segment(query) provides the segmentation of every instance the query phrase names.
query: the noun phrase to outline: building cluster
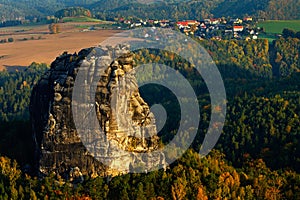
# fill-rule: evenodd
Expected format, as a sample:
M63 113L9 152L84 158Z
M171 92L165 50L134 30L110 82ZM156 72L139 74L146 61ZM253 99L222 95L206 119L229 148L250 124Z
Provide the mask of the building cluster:
M184 20L175 22L170 20L155 20L151 19L145 20L128 20L120 19L120 22L124 24L129 28L144 27L149 27L153 26L157 27L179 29L183 33L197 37L201 39L214 39L218 40L235 38L236 39L246 39L244 40L258 39L259 35L262 30L258 27L255 26L257 21L251 17L245 17L244 19L236 18L227 19L223 18L218 18L199 20Z

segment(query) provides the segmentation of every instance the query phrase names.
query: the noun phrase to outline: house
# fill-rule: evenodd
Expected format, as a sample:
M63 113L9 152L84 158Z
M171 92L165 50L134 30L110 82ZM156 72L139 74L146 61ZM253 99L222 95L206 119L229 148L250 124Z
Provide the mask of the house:
M160 20L160 26L163 27L169 26L169 20Z
M220 20L218 19L210 19L210 24L215 25L220 23Z
M129 20L124 20L123 23L126 24L131 24L131 21Z
M248 22L253 21L253 18L251 17L246 17L245 16L244 21Z
M206 29L208 27L203 23L201 23L200 26L201 29Z
M244 28L243 26L239 26L235 25L234 27L233 25L233 31L236 32L241 32L245 29Z
M243 22L244 21L238 18L235 19L231 19L230 22L234 24L242 24Z
M176 23L178 27L188 28L196 24L196 21L192 21L191 20L187 21L181 21Z
M198 26L199 24L200 23L196 20L186 20L186 22L187 22L189 26L194 26L194 25Z
M153 19L149 19L146 21L150 24L154 24L154 20Z
M133 26L137 27L142 26L142 23L141 22L137 22L133 24L135 25Z
M194 20L185 20L187 21L182 21L176 22L176 24L181 31L183 31L186 35L193 34L194 34L195 31L198 30L198 26L200 23L198 21Z
M169 23L171 21L169 20L161 20L158 22L163 23Z
M181 29L182 28L190 28L188 22L186 21L180 21L175 24Z

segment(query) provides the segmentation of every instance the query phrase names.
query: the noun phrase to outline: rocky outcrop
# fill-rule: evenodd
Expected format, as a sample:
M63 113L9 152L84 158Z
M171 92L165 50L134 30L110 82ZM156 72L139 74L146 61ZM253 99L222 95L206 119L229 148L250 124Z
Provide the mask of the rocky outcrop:
M64 53L53 62L50 69L33 89L30 106L31 117L33 128L33 136L36 146L36 169L45 175L54 172L63 175L68 175L71 169L80 170L82 174L94 177L98 176L113 175L129 172L131 166L138 162L142 166L165 166L165 159L163 154L158 152L152 157L144 157L141 153L151 152L158 149L159 138L156 133L155 119L148 106L139 93L135 73L133 56L125 45L115 47L99 47L96 52L93 48L81 50L78 54L70 54ZM95 110L97 121L103 132L93 132L89 129L83 138L79 135L74 122L72 111L81 109L81 106L90 106ZM89 80L85 80L83 91L90 91L90 80L97 78L95 94L90 95L82 93L83 98L92 98L94 105L82 105L72 101L72 95L74 88L74 83L79 70L85 71ZM108 139L107 143L97 143L96 138L102 135ZM113 159L105 163L100 162L102 158L106 158L113 154ZM88 146L81 140L89 140ZM122 164L122 168L117 167Z

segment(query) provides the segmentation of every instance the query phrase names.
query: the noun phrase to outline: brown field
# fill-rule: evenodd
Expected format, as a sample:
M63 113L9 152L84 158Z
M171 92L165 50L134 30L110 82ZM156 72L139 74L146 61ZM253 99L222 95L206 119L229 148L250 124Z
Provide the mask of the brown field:
M50 64L56 57L66 51L70 53L78 52L80 50L88 47L95 46L107 38L121 31L118 30L105 30L83 31L89 26L96 23L67 23L61 24L61 32L58 34L49 34L48 27L47 25L33 26L21 26L5 28L0 28L0 40L4 39L13 38L15 42L9 43L4 43L0 44L0 70L7 69L7 70L14 69L17 67L27 66L34 62ZM23 39L27 37L27 41Z

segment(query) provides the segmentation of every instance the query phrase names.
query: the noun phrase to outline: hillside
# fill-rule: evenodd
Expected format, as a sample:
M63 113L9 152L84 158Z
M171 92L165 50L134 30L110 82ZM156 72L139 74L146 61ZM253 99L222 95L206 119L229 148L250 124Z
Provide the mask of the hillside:
M44 17L48 15L54 15L56 11L67 7L80 6L90 9L94 14L103 18L113 18L116 16L130 17L149 18L186 19L196 19L210 17L218 17L225 16L242 17L248 15L252 15L268 19L300 19L300 14L299 5L299 0L264 0L260 1L246 0L214 0L210 1L200 0L169 0L153 1L150 3L146 3L152 1L135 0L77 0L73 1L69 0L47 0L43 1L31 0L0 0L0 4L1 20L14 20L20 17Z
M98 0L45 0L41 1L35 0L0 0L0 6L1 20L15 20L16 18L23 17L41 17L49 15L54 15L55 12L59 10L67 7L78 6L87 6L91 4L96 2Z
M300 6L300 0L270 0L268 4L268 6L264 11L260 12L260 16L269 19L278 19L276 20L283 19L300 19L300 9L299 4Z
M95 12L105 12L106 14L130 16L142 17L143 18L150 17L154 18L185 19L193 19L211 17L219 17L226 16L241 17L251 15L267 19L300 19L300 14L299 6L294 6L300 4L300 0L264 0L260 1L246 0L213 0L209 1L203 0L198 0L158 1L154 1L158 3L148 4L143 4L137 3L133 0L125 0L127 1L115 0L109 1L105 0L101 0L89 7ZM137 2L144 2L141 0L137 0Z

